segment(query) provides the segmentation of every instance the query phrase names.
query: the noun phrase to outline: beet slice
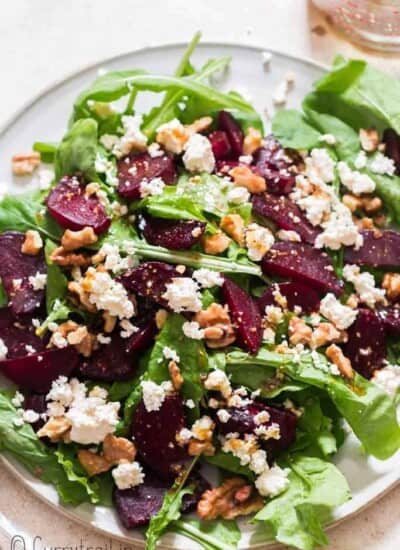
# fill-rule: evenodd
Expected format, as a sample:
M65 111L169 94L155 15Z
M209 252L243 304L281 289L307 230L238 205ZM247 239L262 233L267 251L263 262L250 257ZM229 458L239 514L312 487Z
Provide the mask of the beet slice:
M237 332L237 342L239 346L245 348L249 353L256 354L261 345L263 332L262 327L262 320L255 300L236 284L226 277L222 289L223 297L229 308L232 320L234 322Z
M260 402L254 402L242 408L232 407L226 409L231 416L226 423L221 422L216 415L215 419L219 432L223 435L236 432L242 436L246 434L253 434L258 426L253 418L261 412L266 411L270 416L269 421L260 424L268 428L273 423L279 424L281 439L270 439L263 441L263 445L269 452L276 453L281 452L286 449L294 442L296 433L297 417L291 411L270 406Z
M161 262L146 262L142 264L137 268L131 270L122 275L119 280L127 289L133 291L143 298L150 298L160 305L167 306L166 302L162 297L166 290L166 285L170 282L172 278L182 277L184 274L178 272L175 266Z
M160 510L165 494L171 486L169 482L158 478L155 474L146 471L143 483L131 489L122 490L115 488L113 494L113 500L118 516L125 528L130 529L146 526L152 517Z
M365 308L360 308L356 320L348 330L348 341L344 346L344 353L349 359L354 369L366 378L370 379L373 374L374 370L381 368L386 357L385 328L383 321L376 312Z
M383 308L377 312L379 316L382 320L384 324L385 330L387 335L394 336L400 336L400 306L396 305L388 308Z
M218 130L221 130L225 132L229 141L233 154L237 157L243 154L243 146L244 136L240 126L231 114L226 111L221 111L218 113L217 122Z
M208 138L211 143L213 153L216 160L227 159L232 155L232 149L226 132L221 130L217 130L209 134Z
M0 363L0 368L5 375L20 387L35 392L41 393L49 391L53 381L62 375L68 377L75 369L79 363L79 356L75 348L70 346L62 349L55 348L47 350L27 356L13 359L7 359Z
M28 278L33 277L38 273L45 274L47 270L43 251L34 256L26 255L21 252L21 248L25 238L24 233L9 231L0 235L0 276L4 288L9 299L9 304L12 310L15 315L23 315L31 313L41 305L44 299L45 294L45 290L34 290Z
M85 190L85 184L74 177L63 177L57 186L52 189L46 200L47 207L50 214L63 228L74 230L80 230L86 227L92 227L96 234L100 234L106 231L110 225L111 220L96 194L86 195Z
M293 164L293 160L287 155L285 151L276 139L272 136L267 136L264 140L264 145L254 153L254 162L261 176L265 178L267 182L267 187L270 193L281 195L288 195L292 190L295 183L295 173L291 171Z
M7 356L7 360L24 357L30 354L32 348L36 352L40 352L44 350L46 346L46 342L37 336L36 337L35 331L30 318L26 317L16 320L11 309L12 308L0 308L0 337L8 349Z
M149 216L145 216L145 226L143 232L145 239L151 244L174 250L183 250L188 249L195 245L201 239L206 227L206 223L195 220L171 220Z
M383 132L383 141L386 146L385 151L385 155L392 159L394 161L396 168L396 174L399 175L400 173L400 137L393 129L389 128Z
M363 244L357 251L353 248L347 248L345 252L345 259L346 263L356 264L362 266L385 268L396 267L400 267L400 233L392 230L366 230L361 232L363 239Z
M179 431L184 428L186 424L182 399L178 394L167 395L162 405L158 411L154 411L148 412L144 405L143 401L138 405L134 417L132 427L132 431L138 451L142 461L164 479L170 479L177 473L176 469L180 465L188 458L184 449L177 444L176 440L176 436Z
M315 249L310 245L302 243L282 242L274 244L262 260L262 270L267 275L274 275L291 279L308 285L315 289L325 291L331 291L338 296L342 291L342 282L338 280L335 275L333 266L327 254Z
M147 153L142 153L138 154L131 154L123 158L118 161L118 191L119 195L127 199L136 200L141 198L140 191L140 185L143 179L149 180L160 177L167 185L174 184L177 176L174 161L172 156L165 154L153 158Z
M252 210L254 214L271 220L281 229L294 231L298 233L303 241L313 244L320 231L312 226L305 217L297 205L286 196L278 196L267 193L262 193L253 196L252 201Z
M39 414L46 413L47 409L47 403L45 394L32 394L30 395L26 395L23 404L23 408L26 410L32 410ZM34 431L36 432L45 424L45 420L39 419L36 423L31 424Z
M207 490L211 489L211 484L198 472L192 472L189 477L187 481L187 485L194 485L193 494L187 494L183 496L181 509L182 513L189 513L195 511L198 503L201 498L202 494Z
M296 306L301 307L302 313L309 314L309 313L319 311L320 297L318 293L310 287L298 282L288 282L286 283L277 283L270 286L257 301L261 314L264 314L266 306L271 305L278 305L274 298L274 293L277 292L287 299L287 307L289 311L294 311Z
M129 353L136 352L140 352L148 349L153 342L158 330L153 316L151 319L145 319L141 321L136 324L139 330L132 335L128 340L126 348Z

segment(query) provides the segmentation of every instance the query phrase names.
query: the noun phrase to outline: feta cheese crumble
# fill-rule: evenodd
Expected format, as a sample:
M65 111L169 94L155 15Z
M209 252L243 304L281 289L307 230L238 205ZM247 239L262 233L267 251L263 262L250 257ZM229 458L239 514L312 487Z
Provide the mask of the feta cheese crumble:
M376 303L386 303L385 294L385 289L376 288L374 276L368 272L362 272L358 266L354 265L344 265L343 274L344 279L353 284L356 292L362 302L369 306L371 308L375 308Z
M38 272L33 276L29 276L29 282L34 290L37 291L42 290L46 287L47 279L47 274Z
M112 470L112 475L118 489L123 490L127 489L132 488L143 483L145 475L141 466L137 461L130 463L122 463Z
M394 161L390 158L386 156L379 152L378 151L370 164L370 168L373 173L392 176L395 174L396 168Z
M177 363L181 362L180 361L180 358L176 351L170 347L168 346L164 346L163 351L162 349L163 355L167 360L171 360L176 362Z
M199 283L202 288L211 288L215 286L223 286L224 280L220 273L215 271L204 268L199 269L194 271L192 277Z
M91 267L87 271L82 283L85 291L89 292L89 302L97 307L97 309L107 311L110 315L120 318L118 319L131 318L135 312L134 306L130 299L126 290L123 285L115 280L106 272L100 272Z
M22 420L26 423L33 424L39 420L40 419L40 415L35 411L31 409L27 409L22 412Z
M225 399L229 398L232 393L232 388L229 379L224 371L220 369L216 369L210 373L204 383L204 387L208 390L219 391Z
M146 149L147 137L141 132L142 116L140 115L130 116L124 115L121 120L124 130L124 134L113 147L113 154L119 158L128 154L134 149L141 151Z
M332 134L324 134L319 137L319 141L320 141L327 144L331 146L335 145L337 142L336 137Z
M171 389L171 382L164 382L161 384L157 384L152 381L142 381L141 383L143 395L143 400L145 407L148 412L159 411L167 395Z
M345 330L353 324L357 316L358 311L342 304L340 302L332 293L328 293L320 302L320 313L329 320L340 330Z
M305 174L313 184L318 185L325 183L329 183L333 181L335 176L334 169L335 163L326 150L324 149L315 148L311 150L310 154L311 155L305 158L305 166L306 164Z
M291 230L286 230L280 229L276 234L276 235L279 239L283 241L296 242L301 242L301 238L299 234L295 231Z
M182 159L186 169L191 172L205 172L212 173L215 167L215 160L211 144L207 137L203 136L200 134L193 134L184 146L185 152Z
M233 204L241 204L249 201L250 197L250 193L249 192L245 187L237 186L228 191L227 196L228 201Z
M164 181L159 177L149 180L145 179L140 182L140 194L141 198L145 198L151 196L159 195L163 192L165 185Z
M274 243L275 239L271 231L267 228L259 225L255 223L251 223L247 228L245 234L245 240L249 258L254 261L260 261L269 250Z
M193 279L186 277L178 277L176 278L172 278L171 282L166 285L166 290L162 297L167 301L170 308L174 311L178 313L185 311L197 312L201 310L202 305L201 302L201 298L198 285Z
M185 321L182 326L182 330L185 336L192 339L199 340L204 338L204 330L200 328L200 326L198 322L192 321Z
M355 159L354 164L355 168L358 170L365 168L367 164L367 156L365 151L363 150L361 150Z
M6 360L8 352L8 349L3 340L3 339L0 338L0 361L2 361Z
M372 193L375 189L375 182L366 174L361 173L357 171L353 171L346 162L340 161L337 166L339 176L342 184L353 193L356 195L359 195L365 193Z
M321 248L325 247L334 250L338 250L343 246L354 246L356 250L361 247L363 243L363 238L358 228L353 221L350 210L340 202L336 202L329 218L327 221L322 223L323 232L318 235L315 241L315 248Z
M383 368L375 371L372 381L378 386L390 395L390 397L395 398L399 390L400 386L400 366L396 365L391 365L389 364Z
M268 469L265 469L261 475L255 480L255 485L259 493L263 496L268 497L272 497L277 495L287 489L289 482L288 475L290 471L289 469L282 469L277 464Z
M14 405L14 407L19 408L21 407L25 399L23 394L21 392L17 391L16 392L14 396L11 400L12 405Z

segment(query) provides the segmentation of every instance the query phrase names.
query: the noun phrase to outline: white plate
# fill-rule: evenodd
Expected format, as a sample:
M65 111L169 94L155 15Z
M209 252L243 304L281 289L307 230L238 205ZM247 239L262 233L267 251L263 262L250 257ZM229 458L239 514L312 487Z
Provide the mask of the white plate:
M183 51L183 45L173 45L141 50L120 56L84 70L50 88L26 106L9 122L0 135L0 181L12 181L10 170L10 159L13 154L29 150L34 141L58 141L64 133L73 102L78 93L95 78L100 67L110 70L141 68L158 73L172 73ZM298 108L303 97L310 89L313 81L323 74L324 68L309 61L274 52L270 70L264 68L261 61L261 52L259 48L235 45L201 44L193 57L196 66L209 58L228 55L232 57L231 69L219 85L224 90L234 89L250 95L257 109L261 112L272 107L271 97L274 89L289 70L296 74L295 86L289 97L288 106ZM348 479L354 499L334 511L333 524L355 513L382 495L397 483L400 476L399 453L384 463L363 455L356 439L350 436L336 458L336 463ZM82 505L75 509L60 505L54 488L34 478L12 459L4 456L3 461L23 483L33 490L36 494L61 512L78 521L88 524L110 536L114 536L126 541L139 543L144 540L139 533L123 529L113 511L107 508ZM254 528L243 521L241 525L243 534L239 548L247 548L266 544L266 539L254 532ZM199 548L194 543L179 536L166 535L162 541L165 546L184 549ZM12 192L20 192L28 188L30 183L13 180ZM151 105L151 99L147 98L140 106L145 110Z

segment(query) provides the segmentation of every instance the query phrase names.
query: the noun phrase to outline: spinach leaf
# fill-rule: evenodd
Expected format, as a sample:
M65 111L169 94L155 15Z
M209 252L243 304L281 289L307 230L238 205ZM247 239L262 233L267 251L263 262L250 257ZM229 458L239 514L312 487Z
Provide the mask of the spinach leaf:
M52 142L35 142L33 145L33 150L40 153L41 160L42 162L51 164L54 162L56 151L58 147L58 143Z
M89 180L96 179L95 162L96 156L98 149L98 129L97 122L93 119L83 119L74 123L62 140L56 152L55 159L55 174L57 180L64 176L68 175L72 176L78 173L82 174Z
M235 520L223 520L205 521L185 519L174 521L170 529L175 532L186 536L198 543L205 550L232 550L236 549L240 540L241 536L240 530Z
M200 208L204 213L213 215L219 218L223 217L230 209L227 196L229 190L231 186L226 184L224 179L214 175L204 173L197 176L195 184L191 179L190 175L184 174L179 178L176 189L178 194L188 198Z
M199 207L194 200L190 197L177 193L177 188L174 186L167 186L164 189L162 194L152 196L144 200L142 203L150 214L157 217L179 220L183 220L187 219L192 220L194 219L202 221L207 221Z
M272 131L274 135L284 147L295 149L311 149L322 144L319 140L321 134L308 124L303 114L296 110L295 109L277 111L272 122Z
M347 60L343 58L338 58L331 71L314 84L315 89L322 92L331 92L339 94L344 92L354 84L358 82L360 75L367 69L367 62L360 60Z
M254 483L255 477L253 472L246 466L241 466L239 458L230 453L226 453L219 449L214 455L210 456L204 457L207 462L223 470L230 472L234 474L244 476Z
M296 455L283 464L291 469L288 478L290 483L286 491L269 501L262 510L257 513L254 522L265 521L272 530L276 540L286 545L293 546L302 550L311 550L317 546L328 544L321 526L321 516L328 520L329 510L347 501L350 497L349 489L345 478L334 465L319 458Z
M57 246L53 241L47 239L45 246L45 254L47 266L46 300L46 310L49 315L52 311L56 300L63 301L67 294L67 289L68 281L66 277L59 266L50 260L50 256Z
M73 311L65 301L61 301L57 297L52 304L51 310L49 310L46 318L39 328L35 331L40 336L44 335L48 329L49 324L53 322L63 321L67 320L69 316ZM49 300L54 298L53 294ZM47 301L47 295L46 297L46 303Z

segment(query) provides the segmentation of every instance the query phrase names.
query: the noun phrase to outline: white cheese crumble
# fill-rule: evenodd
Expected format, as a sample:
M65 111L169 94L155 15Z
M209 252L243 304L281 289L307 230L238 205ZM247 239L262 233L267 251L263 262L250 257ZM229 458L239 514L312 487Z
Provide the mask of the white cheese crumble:
M340 249L342 245L347 246L354 246L356 250L361 247L363 243L363 238L358 228L353 221L350 210L340 202L336 202L329 218L327 221L322 223L323 232L318 235L315 241L315 248L321 248L325 247L334 250Z
M55 176L54 171L49 169L42 168L38 170L36 174L36 178L39 189L43 190L47 190L48 189L55 178Z
M22 412L22 418L25 423L29 423L32 424L36 422L40 419L40 415L35 411L31 409L27 409Z
M199 283L202 288L211 288L215 286L222 286L224 282L224 279L219 272L218 272L204 268L199 269L194 271L192 277Z
M203 339L204 337L204 330L200 328L200 326L198 322L192 321L185 321L182 326L182 330L185 336L192 339L199 340Z
M180 361L180 358L176 351L170 347L165 345L162 351L163 355L167 360L171 360L176 362L177 363L181 362Z
M220 369L216 369L210 373L204 383L204 387L208 390L219 391L225 399L229 398L232 393L232 388L229 379L224 371Z
M134 334L136 332L138 332L139 328L134 325L127 319L122 319L124 320L120 321L120 326L122 329L119 335L123 338L128 338Z
M21 407L25 399L24 395L21 392L17 391L16 392L14 396L11 400L12 405L14 405L14 407L19 408Z
M331 134L327 133L329 134L324 134L319 137L319 141L320 141L327 144L331 146L334 146L337 142L336 137L332 134Z
M181 154L186 143L188 139L188 133L186 129L182 123L176 118L168 122L163 124L157 128L157 137L156 135L157 142L161 143L167 151L176 154Z
M190 409L194 409L196 406L194 401L192 400L194 399L189 399L184 402L184 404L185 406Z
M301 242L301 238L299 234L295 231L291 230L286 230L280 229L276 234L276 235L279 239L283 241L296 242Z
M325 149L316 148L311 150L310 154L311 155L305 158L305 166L306 164L305 174L313 184L318 185L325 183L329 183L333 181L335 176L334 170L335 164L334 160L333 160Z
M85 280L87 281L85 288L89 293L89 302L97 307L97 309L107 311L113 316L120 318L118 319L131 318L135 312L134 306L130 299L126 290L123 285L115 280L106 272L100 272L91 267L86 272Z
M6 360L8 352L8 349L3 340L3 339L0 338L0 361L2 361Z
M161 384L157 384L152 381L142 381L141 383L142 389L144 406L148 412L159 411L166 397L167 393L169 393L171 389L171 382L164 382Z
M214 427L215 429L215 424L209 416L205 415L201 417L192 425L191 430L192 433L195 438L200 441L207 441L212 438Z
M186 277L178 277L176 278L172 278L171 282L166 285L166 290L162 297L167 301L170 308L174 311L178 313L185 311L197 312L201 310L202 305L198 286L193 279Z
M125 271L133 267L134 267L134 261L132 257L122 258L118 246L109 243L105 243L100 249L98 254L101 256L104 256L104 265L107 271L111 271L114 273L118 273L122 271Z
M124 134L113 147L113 154L119 158L130 153L131 149L142 150L146 149L147 137L142 132L140 128L142 123L142 115L136 115L134 116L123 116L121 120L125 134Z
M379 152L378 151L370 164L370 168L373 173L392 176L395 174L396 168L394 161L390 158L386 156Z
M150 180L144 179L140 182L140 194L141 198L145 198L151 196L159 195L163 192L165 185L164 181L159 177Z
M193 134L184 146L185 152L183 156L183 162L186 169L191 172L205 172L212 173L215 167L215 160L211 144L207 137L203 136L200 134Z
M288 96L290 89L289 83L286 78L277 85L273 93L272 100L275 106L283 106L286 104Z
M245 187L237 186L228 191L227 198L230 203L235 204L241 204L249 201L250 197L250 193L249 192Z
M358 170L365 168L367 164L367 156L365 151L364 150L360 150L360 151L356 157L354 163L355 168Z
M262 62L265 67L269 67L272 59L272 55L271 52L267 51L263 51L262 50L261 55Z
M251 223L247 228L245 234L245 240L249 258L254 261L260 261L269 250L274 243L275 239L271 231L267 228L259 225L255 223Z
M400 387L400 366L396 365L391 365L389 364L383 368L375 371L372 380L375 384L381 388L386 392L393 398L395 398L397 394Z
M118 489L123 490L127 489L132 488L143 483L145 475L140 464L136 461L131 463L122 463L112 470L112 475Z
M118 179L116 175L116 171L114 165L111 160L109 160L98 153L97 152L95 160L95 169L97 173L104 173L106 178L106 182L113 186L116 186L118 182Z
M119 137L117 135L109 134L103 134L99 139L100 144L107 150L110 151L116 146L119 141Z
M37 291L42 290L46 287L47 279L47 274L38 272L33 276L29 276L29 282L34 290Z
M162 156L163 156L164 152L160 147L160 145L156 142L154 142L148 146L148 154L149 154L151 158L156 158Z
M247 164L251 164L253 160L253 156L251 155L240 155L238 159L239 163Z
M218 419L223 423L227 423L231 417L231 414L225 409L221 409L217 411L217 413Z
M385 290L383 289L376 288L374 276L368 272L362 272L358 266L354 265L344 265L343 274L344 279L353 284L357 294L362 302L369 306L371 308L375 308L376 303L386 303L385 294Z
M283 469L278 466L279 465L275 465L269 469L265 469L261 475L255 480L255 485L259 493L263 496L268 497L272 497L277 495L287 489L289 482L288 475L290 471L289 469Z
M353 171L346 162L340 161L337 166L339 176L342 184L353 193L356 195L359 195L365 193L372 193L375 189L375 182L366 174L361 173L358 171Z
M340 302L332 293L328 293L320 302L320 313L329 320L340 330L345 330L353 324L357 316L358 311L342 304Z

